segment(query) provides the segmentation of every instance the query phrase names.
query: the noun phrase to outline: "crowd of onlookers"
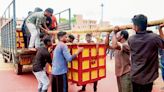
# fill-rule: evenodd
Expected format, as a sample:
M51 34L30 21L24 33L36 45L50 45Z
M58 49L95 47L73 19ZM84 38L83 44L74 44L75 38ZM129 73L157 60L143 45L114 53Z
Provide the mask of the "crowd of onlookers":
M115 26L113 30L112 35L107 34L105 41L106 46L108 49L112 49L115 59L115 71L117 79L118 88L119 92L151 92L152 90L153 83L158 77L159 62L158 57L158 51L162 52L161 53L161 63L162 75L164 75L164 62L163 57L164 39L164 35L162 31L164 24L159 25L159 35L156 34L149 30L147 30L147 26L148 22L146 15L138 14L140 15L136 15L132 18L133 26L133 30L137 33L134 35L129 37L129 33L125 30L120 30L119 26ZM49 83L49 79L44 68L47 62L52 66L52 77L51 84L52 92L68 92L68 85L67 74L68 70L67 63L72 61L77 55L83 51L83 47L78 47L77 52L73 55L71 55L66 44L67 43L73 43L75 38L74 35L69 35L65 32L61 31L57 33L57 37L58 41L55 48L56 49L52 48L52 43L55 39L53 35L48 34L48 31L53 30L58 30L57 20L53 14L53 9L47 8L44 12L41 8L36 8L34 12L30 12L24 22L22 29L23 34L25 42L25 47L30 49L34 48L37 52L33 64L33 72L36 77L38 81L38 92L47 92ZM86 43L96 43L92 39L92 34L86 34ZM95 81L93 86L94 92L98 91L97 90L98 81ZM78 92L82 92L86 90L86 85L83 85L81 90ZM51 57L49 50L53 52L53 57ZM108 91L110 92L110 87Z

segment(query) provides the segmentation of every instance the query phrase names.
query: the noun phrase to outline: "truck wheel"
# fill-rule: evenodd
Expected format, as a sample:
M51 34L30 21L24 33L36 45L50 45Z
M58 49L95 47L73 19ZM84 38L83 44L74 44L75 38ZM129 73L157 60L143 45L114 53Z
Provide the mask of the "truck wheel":
M22 71L23 65L21 65L18 63L19 64L15 64L15 70L17 75L21 75L22 73Z
M3 57L4 64L5 63L7 63L9 61Z
M14 62L12 60L12 54L10 54L10 62Z

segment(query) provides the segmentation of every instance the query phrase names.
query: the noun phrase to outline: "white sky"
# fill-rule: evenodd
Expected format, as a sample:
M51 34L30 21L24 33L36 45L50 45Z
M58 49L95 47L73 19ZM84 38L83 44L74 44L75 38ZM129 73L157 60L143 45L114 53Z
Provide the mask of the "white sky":
M150 20L152 20L164 18L164 11L163 13L164 5L164 0L16 0L16 14L18 18L26 17L28 11L32 10L33 11L35 7L40 7L43 9L47 9L45 8L49 7L53 8L55 13L65 9L70 8L72 9L72 15L75 14L83 14L85 19L94 19L99 21L101 17L101 8L100 6L103 1L104 5L104 20L106 21L110 21L112 25L113 24L122 24L131 22L131 18L136 14L140 14L140 13L144 14L149 17L147 18ZM2 11L4 11L5 7L13 0L0 0L0 16L2 15Z

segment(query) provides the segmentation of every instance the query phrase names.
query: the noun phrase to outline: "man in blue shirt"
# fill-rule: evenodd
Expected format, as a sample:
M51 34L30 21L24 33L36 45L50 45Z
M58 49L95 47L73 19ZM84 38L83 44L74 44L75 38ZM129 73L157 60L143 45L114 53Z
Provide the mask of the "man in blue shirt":
M68 70L67 63L72 61L81 51L82 53L83 48L79 47L77 51L74 55L71 55L68 49L68 47L65 43L67 42L67 33L65 32L59 32L57 35L58 40L59 40L58 44L57 44L55 49L53 53L52 69L52 92L68 92L68 87L67 74Z

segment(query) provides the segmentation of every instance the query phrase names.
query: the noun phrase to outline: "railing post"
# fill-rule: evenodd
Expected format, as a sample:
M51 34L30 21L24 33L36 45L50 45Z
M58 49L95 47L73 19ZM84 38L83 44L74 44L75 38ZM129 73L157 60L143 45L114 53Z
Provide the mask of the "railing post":
M59 23L61 23L60 14L59 12Z
M9 20L10 18L10 8L9 6L8 15Z
M69 7L69 26L71 30L71 9Z
M14 43L13 46L14 44L13 48L14 46L14 51L15 55L17 51L16 42L16 5L15 0L13 0L13 39L14 37L13 41L14 39Z

